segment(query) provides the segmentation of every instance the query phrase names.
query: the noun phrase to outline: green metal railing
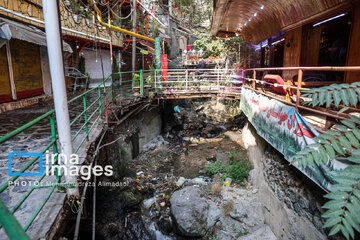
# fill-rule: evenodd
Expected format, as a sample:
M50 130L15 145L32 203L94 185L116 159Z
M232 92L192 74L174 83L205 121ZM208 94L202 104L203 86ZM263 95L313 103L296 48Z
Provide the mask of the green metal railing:
M191 85L191 80L188 79L188 70L184 69L175 70L180 72L181 78L185 78L185 83L181 79L175 82L170 78L165 81L162 76L160 71L148 70L132 71L116 73L109 76L96 86L82 93L68 101L70 116L70 126L73 131L72 141L77 144L74 147L74 154L78 152L85 142L89 141L94 128L102 118L108 123L109 121L109 106L115 104L117 100L130 95L145 95L149 92L153 92L162 91L162 86L173 87L172 84L179 84L186 89ZM51 184L32 186L23 194L15 205L10 210L0 199L0 223L10 239L29 239L26 232L39 214L55 190L59 190L63 187L72 188L77 183L62 183L61 180L63 174L56 169L55 173L56 177L55 183ZM0 147L7 142L19 134L36 125L41 125L43 121L48 119L50 124L49 143L41 151L42 154L49 150L56 154L58 153L58 138L56 130L56 121L55 110L53 109L40 116L0 138ZM22 227L13 215L31 194L38 189L43 189L49 188L48 192L28 221ZM9 182L14 182L20 176L13 176L0 186L0 194L9 188ZM23 173L31 167L40 157L34 157L17 172ZM40 183L46 176L45 172L35 181ZM211 79L205 81L201 81L202 86L211 84ZM71 116L72 111L76 111L77 115ZM58 159L56 158L53 164L58 165ZM222 81L217 80L217 86ZM31 139L26 140L31 142Z
M108 109L111 104L115 102L117 98L135 94L144 95L144 81L143 76L144 72L152 74L150 72L141 70L133 72L122 72L111 75L102 81L99 85L84 92L68 101L69 110L71 111L73 106L77 107L82 106L79 114L73 117L70 123L72 130L76 127L77 129L72 137L72 142L78 142L78 146L74 146L74 152L77 153L85 141L89 141L89 137L92 131L101 118L105 115L105 120L108 121ZM56 188L60 191L60 187L72 187L77 183L62 183L61 178L63 174L55 170L56 179L56 183L44 185L32 185L20 198L16 204L10 209L0 199L0 223L3 228L10 239L31 239L27 236L26 232L45 205ZM41 151L42 154L51 149L54 154L58 154L58 138L56 130L56 121L55 110L53 109L38 117L24 125L12 131L4 136L0 137L0 146L26 130L36 125L39 125L42 120L49 119L50 129L49 135L50 141ZM13 215L31 194L35 189L50 188L45 197L25 225L22 227ZM4 192L9 186L9 183L17 180L20 176L13 176L0 186L0 193ZM34 157L24 166L17 173L23 173L31 167L40 157ZM40 183L46 175L45 171L39 178L34 181ZM132 76L138 74L139 78L135 80ZM55 158L54 164L58 166L58 159ZM119 82L119 85L113 84ZM49 167L53 166L50 163Z

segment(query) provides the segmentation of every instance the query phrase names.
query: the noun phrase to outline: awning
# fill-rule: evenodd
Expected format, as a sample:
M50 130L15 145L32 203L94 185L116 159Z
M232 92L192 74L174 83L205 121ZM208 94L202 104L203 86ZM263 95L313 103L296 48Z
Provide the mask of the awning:
M346 12L351 5L349 0L328 0L324 1L310 0L247 0L214 0L215 4L211 29L211 34L216 36L225 37L232 37L238 35L243 36L248 43L257 44L283 31L288 31L322 18Z
M43 46L47 46L46 41L46 33L41 30L37 28L32 26L28 26L23 24L8 20L9 19L0 18L0 48L9 40L12 38L17 39L28 42ZM63 47L65 52L69 52L71 53L73 52L70 46L70 45L63 41Z

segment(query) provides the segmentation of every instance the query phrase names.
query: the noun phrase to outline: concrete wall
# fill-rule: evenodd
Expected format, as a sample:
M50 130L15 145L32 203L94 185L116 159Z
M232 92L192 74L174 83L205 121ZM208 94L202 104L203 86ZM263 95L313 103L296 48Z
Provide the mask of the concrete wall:
M140 153L143 146L149 142L161 133L162 121L159 107L149 111L144 111L137 115L132 117L123 123L116 131L123 135L123 139L118 142L118 146L117 148L120 153L122 160L125 161L130 160L134 158ZM115 138L117 137L115 133Z
M270 226L275 235L280 239L288 240L293 239L309 239L314 240L327 239L322 227L322 220L320 219L321 211L321 200L316 196L323 193L317 191L315 184L307 183L305 179L301 179L301 174L298 175L290 170L292 168L276 150L271 148L256 132L256 131L248 121L242 132L243 143L248 152L248 156L254 165L254 170L251 171L250 177L253 184L259 188L258 200L262 203L266 223Z
M152 111L147 113L145 117L144 118L143 123L140 129L139 134L139 146L140 150L142 149L144 145L160 134L162 125L161 116L159 110L160 109L155 109Z

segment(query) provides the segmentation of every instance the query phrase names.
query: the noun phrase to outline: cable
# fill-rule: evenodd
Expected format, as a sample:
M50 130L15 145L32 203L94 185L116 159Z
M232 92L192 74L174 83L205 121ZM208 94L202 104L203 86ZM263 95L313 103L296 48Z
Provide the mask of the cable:
M81 220L82 208L83 204L86 194L89 180L87 180L84 187L81 198L81 201L77 200L75 202L75 198L70 200L72 203L71 210L75 213L77 213L76 223L75 227L74 240L78 240L80 221ZM99 147L108 129L105 129L97 145L97 147L94 153L92 162L91 162L89 166L92 166L95 161L95 165L96 163L96 157L98 153L99 149ZM73 207L75 207L75 212L73 211ZM93 220L93 225L92 227L94 228L94 222ZM94 229L92 231L94 235L94 230ZM75 205L78 204L78 207ZM93 213L94 215L94 211L93 209ZM95 182L94 187L96 184ZM94 238L94 236L93 235L93 240ZM94 205L93 208L94 210Z
M122 20L124 20L130 17L133 12L133 9L132 9L129 15L125 17L121 17L119 16L112 10L110 11L114 14L112 15L119 19Z

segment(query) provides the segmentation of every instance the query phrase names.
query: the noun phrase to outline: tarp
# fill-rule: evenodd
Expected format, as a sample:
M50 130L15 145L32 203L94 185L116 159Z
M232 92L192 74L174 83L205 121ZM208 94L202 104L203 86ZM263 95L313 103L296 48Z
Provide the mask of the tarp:
M46 33L37 28L32 26L28 26L23 24L8 20L9 19L0 18L0 47L2 47L6 42L12 38L17 39L28 42L43 46L47 46L46 41ZM63 51L68 52L72 53L73 52L70 46L70 45L63 41Z
M302 150L307 145L315 143L314 137L318 135L317 131L297 112L295 108L291 106L257 93L249 89L243 88L241 94L240 108L257 131L257 133L276 149L284 155L285 159L290 160L297 152ZM319 167L313 167L309 166L304 168L296 163L293 165L316 183L322 188L327 191L331 191L331 187L333 183L330 173L333 169L345 168L345 164L336 160L337 161L329 161L327 165L321 163Z

